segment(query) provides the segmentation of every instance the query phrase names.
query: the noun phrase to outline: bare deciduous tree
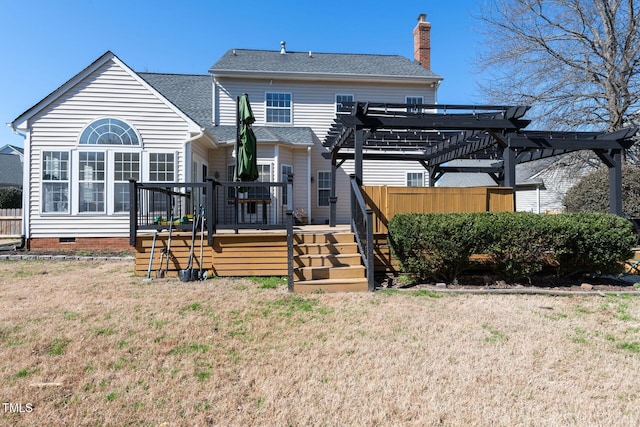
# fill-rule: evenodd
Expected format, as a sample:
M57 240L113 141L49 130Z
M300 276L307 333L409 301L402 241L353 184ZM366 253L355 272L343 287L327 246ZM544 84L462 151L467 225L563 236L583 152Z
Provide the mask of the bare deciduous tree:
M616 130L624 127L638 110L640 97L640 18L638 9L640 0L482 0L480 10L486 48L479 58L481 69L493 76L482 85L482 90L492 102L505 102L532 105L530 117L540 125L562 128L598 130Z

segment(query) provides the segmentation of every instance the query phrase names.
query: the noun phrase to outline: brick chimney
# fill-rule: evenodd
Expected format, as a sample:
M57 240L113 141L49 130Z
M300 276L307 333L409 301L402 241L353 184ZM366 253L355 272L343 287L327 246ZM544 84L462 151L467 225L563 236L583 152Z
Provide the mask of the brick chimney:
M414 59L424 67L425 69L430 70L430 36L431 24L425 21L427 16L426 14L420 14L418 17L418 23L413 31L414 41Z

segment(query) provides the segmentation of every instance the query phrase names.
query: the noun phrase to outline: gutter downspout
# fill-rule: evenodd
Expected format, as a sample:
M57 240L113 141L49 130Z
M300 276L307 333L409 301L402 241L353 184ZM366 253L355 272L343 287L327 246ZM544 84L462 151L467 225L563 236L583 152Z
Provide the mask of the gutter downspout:
M30 198L29 196L30 190L28 177L30 176L31 165L30 158L30 142L27 144L28 137L28 133L20 131L14 126L13 122L7 124L12 130L14 134L18 135L23 137L23 157L26 161L23 160L23 170L22 201L22 227L21 242L19 246L15 246L13 250L23 250L26 245L27 236L29 233L27 229L27 225L30 219L30 207L27 203Z
M307 208L309 223L312 219L311 204L311 179L312 175L311 166L311 151L312 147L307 147L307 173L308 175L306 180L307 188Z
M194 136L190 137L184 141L184 160L185 166L184 170L185 182L187 182L187 179L190 179L191 173L192 156L191 143L196 140L201 138L204 134L205 130L204 128L199 128L199 133Z

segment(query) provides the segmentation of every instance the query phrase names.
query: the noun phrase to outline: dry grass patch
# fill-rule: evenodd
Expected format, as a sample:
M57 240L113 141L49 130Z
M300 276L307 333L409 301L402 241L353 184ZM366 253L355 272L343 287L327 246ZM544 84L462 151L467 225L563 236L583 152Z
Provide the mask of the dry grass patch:
M0 379L3 403L31 405L32 411L17 414L0 408L0 424L27 426L52 425L168 425L494 425L498 426L597 425L637 426L640 416L640 320L640 299L619 297L475 296L444 296L430 292L384 291L374 293L291 295L279 280L218 279L184 284L175 279L145 281L132 275L132 265L123 262L5 261L0 262Z

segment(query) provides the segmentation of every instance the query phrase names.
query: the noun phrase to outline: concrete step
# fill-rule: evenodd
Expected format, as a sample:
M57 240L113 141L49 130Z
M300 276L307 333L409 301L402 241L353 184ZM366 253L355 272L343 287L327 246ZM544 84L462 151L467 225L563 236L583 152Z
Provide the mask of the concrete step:
M359 253L353 254L324 254L298 255L294 256L294 268L309 267L344 267L360 265L361 263L361 257Z
M305 267L294 269L294 280L297 281L318 280L327 279L365 279L365 268L361 265L356 266L342 267Z
M353 242L354 243L309 243L294 245L294 254L298 255L315 254L352 254L358 252L358 248L357 243Z
M368 284L366 279L324 279L320 280L310 280L294 283L294 292L308 293L315 292L364 292L368 291Z

